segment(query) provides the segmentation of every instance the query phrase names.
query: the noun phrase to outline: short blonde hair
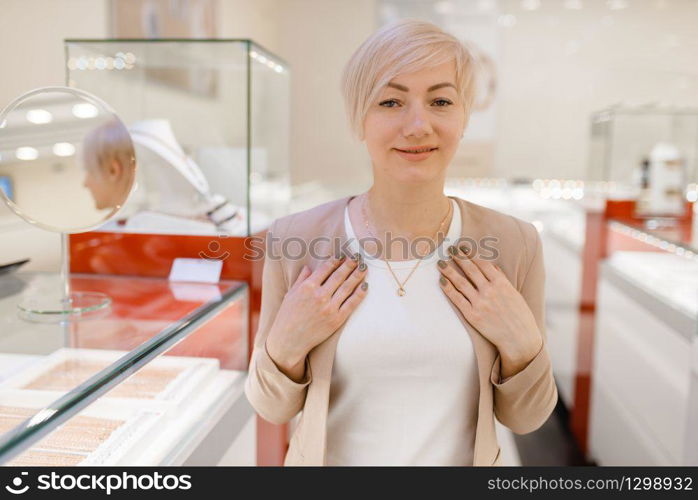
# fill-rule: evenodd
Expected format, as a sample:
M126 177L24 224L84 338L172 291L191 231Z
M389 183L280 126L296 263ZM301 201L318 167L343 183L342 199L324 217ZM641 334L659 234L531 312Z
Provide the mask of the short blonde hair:
M125 172L129 172L135 162L134 146L130 135L124 124L118 118L110 118L87 133L83 141L84 153L87 165L92 168L97 168L97 173L103 173L113 160L121 164Z
M472 108L475 95L475 67L472 55L462 42L432 23L413 19L403 19L386 25L365 40L352 56L345 67L342 78L342 91L351 128L359 139L363 139L363 124L370 105L385 86L397 75L439 65L454 60L456 68L456 86L465 108L467 124Z

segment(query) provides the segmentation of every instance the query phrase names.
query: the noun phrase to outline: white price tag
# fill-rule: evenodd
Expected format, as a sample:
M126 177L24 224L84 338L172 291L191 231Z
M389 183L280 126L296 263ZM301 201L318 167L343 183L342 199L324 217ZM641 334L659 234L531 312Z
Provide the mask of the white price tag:
M173 263L169 277L169 281L184 282L215 283L219 282L223 264L222 260L195 259L191 258L176 258Z

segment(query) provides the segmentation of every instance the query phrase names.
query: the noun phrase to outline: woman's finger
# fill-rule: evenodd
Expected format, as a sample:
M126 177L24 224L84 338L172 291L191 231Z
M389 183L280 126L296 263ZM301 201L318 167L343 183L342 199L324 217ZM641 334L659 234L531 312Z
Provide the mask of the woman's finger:
M341 265L336 268L323 284L322 287L326 292L328 296L332 296L352 272L356 269L360 262L346 257L343 260Z
M446 277L442 275L439 279L441 288L442 288L447 296L467 319L472 309L472 304L460 291L456 289L451 281Z
M368 290L368 281L359 282L350 295L339 308L339 313L343 319L348 317L356 308L366 295Z
M341 305L354 290L361 281L365 279L367 271L367 266L363 261L359 266L355 266L348 277L340 285L332 297L332 300L337 308L338 310Z
M461 252L456 250L457 251L451 252L453 261L462 269L465 274L475 286L478 290L487 285L488 281L487 277L482 272L476 264L468 257Z
M323 261L315 270L307 280L311 282L320 287L325 281L332 273L336 269L341 265L343 261L337 258L332 258Z
M469 280L458 271L455 264L451 264L447 261L439 260L438 265L439 269L443 276L445 276L456 290L462 294L470 301L472 301L478 292L477 290Z
M479 269L482 273L490 282L494 280L498 277L498 272L495 266L490 261L473 257L471 260Z
M309 267L306 265L304 265L296 279L293 286L295 287L296 286L303 282L307 277L311 275L311 271Z

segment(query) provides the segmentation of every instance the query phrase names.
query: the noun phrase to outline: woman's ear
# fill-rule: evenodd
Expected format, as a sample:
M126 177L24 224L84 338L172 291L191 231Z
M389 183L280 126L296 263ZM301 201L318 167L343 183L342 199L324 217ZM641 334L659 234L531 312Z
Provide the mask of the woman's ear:
M120 162L116 159L112 159L109 169L109 174L110 180L114 181L119 179L123 176L124 169Z

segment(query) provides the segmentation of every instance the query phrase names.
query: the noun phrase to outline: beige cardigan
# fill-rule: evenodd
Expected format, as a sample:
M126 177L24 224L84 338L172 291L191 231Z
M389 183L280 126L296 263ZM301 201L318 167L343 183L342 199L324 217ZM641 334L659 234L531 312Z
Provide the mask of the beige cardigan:
M291 438L284 465L324 465L326 461L326 420L328 412L330 382L336 346L344 325L311 351L306 360L306 377L301 383L296 383L281 372L265 350L265 340L290 283L294 283L304 264L314 270L322 260L337 253L336 241L346 242L348 238L344 229L344 211L352 195L274 220L267 237L272 234L279 239L272 243L275 256L281 256L280 246L286 238L295 237L297 242L287 244L290 254L298 254L298 239L306 242L322 236L315 245L315 256L306 251L301 258L264 259L261 313L245 390L248 400L262 418L277 424L285 423L301 412L297 427ZM500 448L496 438L494 417L517 434L529 433L539 428L547 419L555 407L558 397L547 346L544 319L544 271L541 241L536 228L530 223L452 196L459 205L462 217L462 236L478 241L489 236L488 246L499 249L498 265L525 299L535 317L544 339L542 349L523 370L502 382L500 378L500 357L495 346L467 322L458 309L450 303L473 342L479 373L479 404L474 453L474 466L501 465ZM365 300L371 300L369 290Z

